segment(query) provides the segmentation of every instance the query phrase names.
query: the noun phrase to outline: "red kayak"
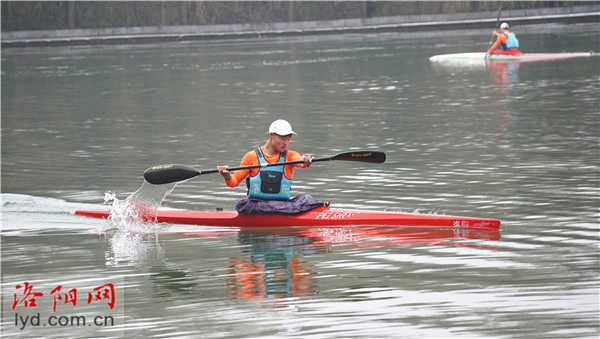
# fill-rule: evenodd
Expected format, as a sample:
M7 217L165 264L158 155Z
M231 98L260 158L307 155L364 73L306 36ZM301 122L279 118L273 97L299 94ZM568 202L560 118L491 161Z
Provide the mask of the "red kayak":
M162 223L202 225L207 226L257 227L282 227L301 226L305 227L326 226L401 226L472 229L499 230L500 221L493 219L454 216L446 215L424 214L366 210L344 209L321 207L298 215L290 215L274 213L260 214L241 214L235 211L198 211L164 210L159 211L156 218L151 217L145 219ZM108 218L111 211L79 210L74 213L78 215L100 218Z

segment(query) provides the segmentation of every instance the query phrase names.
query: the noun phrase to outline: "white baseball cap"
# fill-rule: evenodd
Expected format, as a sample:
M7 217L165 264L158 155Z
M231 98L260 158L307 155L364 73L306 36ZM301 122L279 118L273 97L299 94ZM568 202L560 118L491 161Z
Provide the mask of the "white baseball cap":
M292 129L292 128L289 122L285 120L280 119L275 121L270 125L269 129L269 133L274 133L283 136L292 135L290 134L298 135Z
M502 29L508 29L509 27L508 23L502 23L500 27Z

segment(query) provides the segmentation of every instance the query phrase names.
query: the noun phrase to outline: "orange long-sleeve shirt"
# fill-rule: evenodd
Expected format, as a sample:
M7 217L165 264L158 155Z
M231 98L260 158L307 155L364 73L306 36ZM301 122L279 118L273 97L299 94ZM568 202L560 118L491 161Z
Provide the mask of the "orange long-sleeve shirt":
M490 54L497 49L500 45L500 44L504 43L508 40L508 36L503 32L499 33L495 42L494 43L487 52L487 54Z
M239 170L231 174L231 178L228 180L224 180L229 187L235 187L249 175L255 176L259 172L260 168L255 168L256 169ZM246 153L242 159L239 166L247 166L260 164L255 149ZM284 165L284 175L289 179L291 179L293 175L295 167L302 167L302 164L297 164L293 165ZM288 149L285 161L293 161L302 160L302 155L299 153ZM280 154L276 154L273 156L264 156L268 163L276 163L279 159ZM264 148L261 147L261 149L264 155Z
M508 37L506 34L502 33L500 33L497 37L496 41L495 42L490 48L487 52L489 54L491 53L499 47L501 43L505 43L508 39Z

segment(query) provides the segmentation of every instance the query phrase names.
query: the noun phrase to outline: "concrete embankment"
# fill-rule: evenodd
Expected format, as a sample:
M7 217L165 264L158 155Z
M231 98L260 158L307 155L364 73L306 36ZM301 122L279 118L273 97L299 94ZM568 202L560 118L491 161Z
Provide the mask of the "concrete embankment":
M482 28L493 28L497 22L498 11L428 15L397 16L323 21L312 21L259 24L242 24L220 25L108 28L100 29L86 29L1 32L1 44L3 48L14 47L65 46L146 43L177 41L229 39L282 36L358 33L397 32L415 32L431 30L471 29ZM506 21L513 25L520 25L555 22L562 23L600 22L600 3L586 6L581 6L501 11L501 21Z

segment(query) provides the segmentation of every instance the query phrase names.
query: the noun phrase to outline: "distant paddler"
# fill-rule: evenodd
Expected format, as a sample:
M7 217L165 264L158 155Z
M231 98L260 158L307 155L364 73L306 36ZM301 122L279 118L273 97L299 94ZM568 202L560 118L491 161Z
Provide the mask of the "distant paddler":
M519 50L519 42L514 33L510 32L508 23L501 23L500 29L500 33L494 31L493 35L497 37L495 42L489 49L486 54L486 59L489 54L517 55L522 54ZM500 45L503 49L497 49Z

